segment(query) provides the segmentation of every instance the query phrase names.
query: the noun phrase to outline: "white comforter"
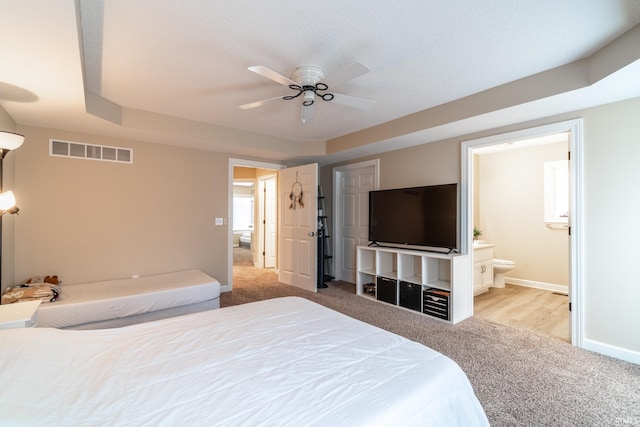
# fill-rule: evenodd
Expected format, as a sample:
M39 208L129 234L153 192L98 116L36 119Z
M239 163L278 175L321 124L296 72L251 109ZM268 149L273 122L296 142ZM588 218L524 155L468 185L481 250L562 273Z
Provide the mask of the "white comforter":
M203 425L244 426L356 426L361 425L400 426L465 426L488 425L486 417L465 375L453 361L426 347L341 314L301 298L286 297L114 329L75 331L40 328L0 331L0 425L80 426L103 425L199 426Z

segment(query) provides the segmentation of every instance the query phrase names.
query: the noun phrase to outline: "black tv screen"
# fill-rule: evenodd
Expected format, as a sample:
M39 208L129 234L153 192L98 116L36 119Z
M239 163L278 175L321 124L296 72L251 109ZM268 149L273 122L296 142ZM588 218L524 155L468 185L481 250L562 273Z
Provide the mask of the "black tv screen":
M369 196L369 241L376 243L387 243L453 249L457 249L458 245L457 231L458 227L458 195L457 184L448 184L387 190L370 191Z

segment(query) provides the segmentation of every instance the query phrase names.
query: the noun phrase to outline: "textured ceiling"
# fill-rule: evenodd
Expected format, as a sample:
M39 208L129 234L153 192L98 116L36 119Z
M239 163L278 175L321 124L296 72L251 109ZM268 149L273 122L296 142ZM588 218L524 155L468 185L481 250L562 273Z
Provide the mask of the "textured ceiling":
M403 146L533 118L640 95L640 84L624 70L602 82L608 89L585 87L582 94L569 90L538 97L529 108L509 104L425 126L390 132L388 137L367 138L366 129L380 129L384 135L388 125L415 113L438 115L439 106L590 57L640 23L640 2L633 0L554 0L526 1L480 0L351 1L327 0L310 4L296 0L281 0L277 2L192 0L179 2L167 0L83 0L77 4L70 0L2 0L0 22L3 42L0 53L7 62L0 69L0 103L18 124L34 125L189 146L284 161L311 160L331 150L324 141L346 141L354 155ZM237 107L248 102L292 94L291 90L246 69L251 65L263 65L288 77L297 65L316 65L324 68L329 77L355 62L364 62L372 72L330 90L377 101L372 109L364 111L329 102L316 101L312 123L300 123L300 101L278 100L248 111ZM16 99L21 96L38 100L29 102ZM348 141L352 134L363 141Z

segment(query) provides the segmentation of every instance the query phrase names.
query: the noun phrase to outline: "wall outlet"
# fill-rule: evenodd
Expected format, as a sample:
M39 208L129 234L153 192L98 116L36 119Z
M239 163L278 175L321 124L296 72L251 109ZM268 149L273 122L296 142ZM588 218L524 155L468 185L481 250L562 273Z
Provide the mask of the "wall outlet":
M224 219L219 217L216 217L215 220L215 224L216 226L223 225L224 223Z

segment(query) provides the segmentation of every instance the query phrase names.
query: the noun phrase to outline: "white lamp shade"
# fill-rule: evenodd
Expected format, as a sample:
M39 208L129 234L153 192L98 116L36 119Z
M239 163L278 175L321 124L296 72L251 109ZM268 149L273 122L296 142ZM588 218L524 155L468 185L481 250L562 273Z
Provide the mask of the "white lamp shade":
M14 195L12 191L8 191L1 194L0 195L0 211L5 211L15 206L16 202L15 196Z
M20 147L24 141L25 137L22 135L16 133L4 131L0 131L0 149L14 150Z

